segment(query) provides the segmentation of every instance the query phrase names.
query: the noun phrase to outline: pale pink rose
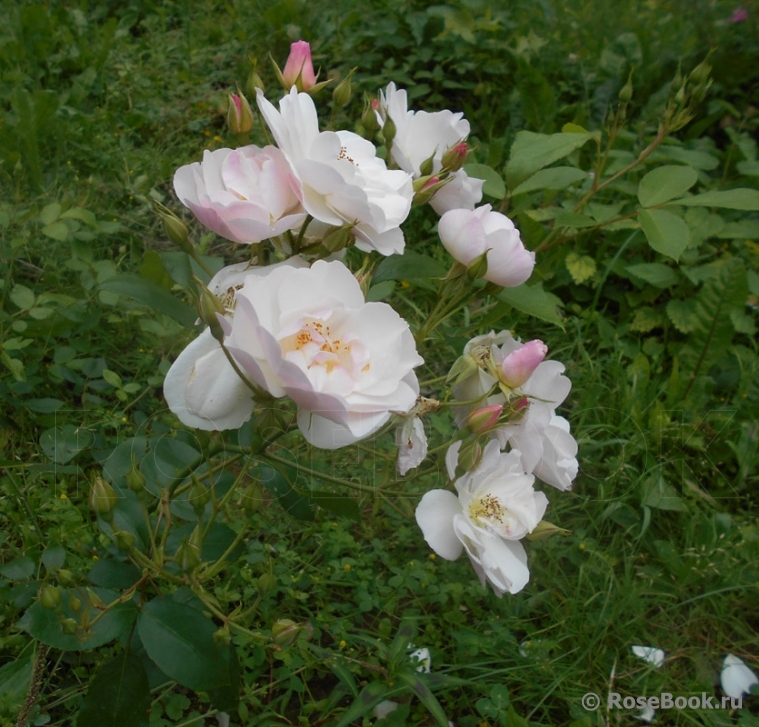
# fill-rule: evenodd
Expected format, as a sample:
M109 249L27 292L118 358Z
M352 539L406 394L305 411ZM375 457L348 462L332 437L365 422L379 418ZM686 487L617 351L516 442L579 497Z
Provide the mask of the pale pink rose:
M511 220L503 214L492 211L491 205L485 205L474 210L456 209L448 211L441 217L438 227L439 235L444 246L456 260L467 266L483 254L487 253L487 270L484 276L486 280L505 287L512 287L524 283L531 275L535 262L535 254L525 249L518 231Z
M250 279L236 293L236 308L232 319L221 318L230 351L248 377L275 397L289 396L298 406L298 424L307 441L316 447L333 449L354 443L371 435L387 422L393 413L406 414L415 405L419 390L414 368L422 363L407 323L386 303L366 303L357 280L341 262L316 261L310 269L277 268L261 277Z
M534 340L523 344L519 348L507 355L501 363L501 381L511 388L521 387L530 377L549 351L547 347L541 340Z
M283 79L288 87L296 86L299 91L309 91L316 83L316 78L313 67L310 46L308 42L300 40L291 44L291 49L284 68L282 72Z
M203 162L182 166L174 175L174 189L180 201L188 207L202 224L226 239L239 243L252 244L300 227L307 215L300 202L300 186L285 157L280 150L272 146L261 148L252 145L234 149L222 149L204 152Z

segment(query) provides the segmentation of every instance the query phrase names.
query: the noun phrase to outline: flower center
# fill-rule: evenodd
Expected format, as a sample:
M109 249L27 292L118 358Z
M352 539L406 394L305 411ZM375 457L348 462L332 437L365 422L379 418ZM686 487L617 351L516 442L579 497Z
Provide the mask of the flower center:
M346 147L341 147L340 151L337 158L339 160L346 160L358 167L358 165L354 159L348 155Z
M305 318L299 331L279 341L286 359L297 363L302 367L310 370L320 366L328 375L338 368L352 377L365 373L371 368L367 351L356 335L348 332L342 335L333 333L331 326L324 321Z
M510 512L497 497L487 493L479 498L473 499L469 505L469 516L474 523L505 537L511 536L516 525Z

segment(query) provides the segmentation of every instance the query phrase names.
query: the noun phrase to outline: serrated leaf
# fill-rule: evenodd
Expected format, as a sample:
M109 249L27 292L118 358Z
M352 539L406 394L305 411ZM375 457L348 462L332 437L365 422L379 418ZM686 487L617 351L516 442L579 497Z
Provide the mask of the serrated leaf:
M579 132L561 133L548 135L527 131L519 131L511 149L510 158L506 168L506 179L509 189L514 190L523 182L540 170L556 161L567 156L575 150L581 147L591 139L598 137L598 132Z
M143 607L137 622L137 629L148 655L164 673L184 686L197 690L209 690L229 685L231 680L229 651L215 642L213 635L217 628L214 622L192 607L157 597Z
M685 334L689 333L694 330L696 323L696 305L694 300L682 300L674 299L667 303L666 310L668 317L677 330Z
M506 187L504 182L498 172L488 165L477 163L464 164L464 169L469 176L485 181L482 189L483 193L497 199L501 199L506 196Z
M744 312L739 310L732 310L730 313L730 319L736 331L753 337L756 333L756 324L753 318Z
M721 357L727 352L734 334L734 329L730 314L734 311L743 311L748 293L746 270L743 261L739 258L732 258L722 263L718 276L706 282L696 298L696 315L695 324L687 344L682 353L684 374L690 369L691 382L701 371L707 371Z
M641 179L638 188L638 198L642 207L649 207L661 204L681 195L693 186L698 180L698 173L691 166L675 165L667 165L653 169Z
M446 276L447 270L442 263L426 255L408 250L402 255L392 255L385 258L378 266L372 278L373 285L390 280L397 280L427 278L440 278Z
M157 311L167 315L186 327L193 327L197 318L197 312L192 308L162 288L150 282L139 276L130 274L122 274L113 277L101 283L100 289L127 296L145 304Z
M655 287L665 289L674 285L679 281L679 277L676 271L670 267L661 263L644 263L640 264L630 265L625 270L634 277L644 281Z
M60 221L57 221L43 227L40 231L46 236L59 241L66 241L69 236L69 229L66 224Z
M512 195L520 194L534 191L542 189L557 190L564 189L574 183L588 178L588 173L584 170L568 166L561 166L544 169L537 172L524 182L519 185L512 191Z
M671 204L688 206L715 207L747 211L759 211L759 191L747 188L737 188L732 190L720 191L711 191L690 197L673 200Z
M512 288L505 288L497 294L497 298L509 304L518 310L526 314L557 325L563 328L563 322L559 313L559 309L562 304L560 299L556 296L543 290L541 282L533 286L525 284Z
M638 215L639 221L649 244L654 250L668 256L677 261L680 255L687 247L690 241L690 231L684 220L674 213L659 209L640 209Z
M592 278L596 271L596 264L594 259L586 255L582 256L574 252L570 252L567 256L565 260L566 267L576 284L581 284Z
M663 325L663 317L661 313L647 306L636 308L633 319L630 325L630 330L645 333Z
M147 675L139 657L124 652L100 668L91 683L77 717L77 727L148 727L151 702L150 688Z
M10 293L10 299L16 306L22 310L29 310L35 305L35 296L32 290L23 285L17 284L12 289Z

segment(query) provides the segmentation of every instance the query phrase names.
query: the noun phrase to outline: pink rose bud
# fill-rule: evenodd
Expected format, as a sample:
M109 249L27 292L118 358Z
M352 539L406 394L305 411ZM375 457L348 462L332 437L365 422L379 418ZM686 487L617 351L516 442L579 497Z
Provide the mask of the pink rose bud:
M253 128L254 122L254 117L250 106L246 98L241 94L230 94L227 118L228 124L232 133L241 134L249 132Z
M534 340L524 344L518 349L509 354L503 361L501 365L501 381L511 388L517 388L525 383L545 357L548 350L546 345L541 340Z
M285 84L288 88L294 85L301 91L307 91L314 87L316 83L316 78L313 67L310 47L309 43L301 40L291 44L291 50L282 73Z
M468 146L466 142L461 142L449 148L443 155L441 162L443 167L451 172L459 171L464 164L469 152Z
M472 432L478 434L486 431L494 427L503 411L503 405L493 405L481 408L470 413L467 418L467 425Z

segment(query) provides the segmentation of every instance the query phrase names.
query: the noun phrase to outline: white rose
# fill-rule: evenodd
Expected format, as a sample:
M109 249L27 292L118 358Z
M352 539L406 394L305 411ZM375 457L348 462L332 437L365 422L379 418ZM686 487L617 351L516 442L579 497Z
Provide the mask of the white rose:
M524 549L518 541L533 530L542 519L548 503L544 494L533 489L534 477L523 471L518 452L500 453L498 442L492 441L486 446L478 467L456 480L455 485L459 497L446 490L431 490L424 495L416 510L416 519L427 542L438 555L449 560L456 560L465 549L483 585L489 581L499 598L504 592L517 593L527 584L529 576ZM451 477L457 455L446 457Z
M357 247L366 252L375 250L384 255L403 252L405 242L400 226L405 220L410 210L413 193L411 176L402 170L388 170L383 160L377 157L374 145L356 134L348 131L320 132L314 102L310 96L294 89L280 101L280 112L264 96L262 91L258 92L258 106L279 147L285 154L302 189L302 203L307 212L316 219L333 226L352 225Z
M420 166L432 157L432 173L440 172L442 156L449 148L466 139L470 131L469 122L464 119L461 112L456 113L446 110L436 112L416 111L409 111L406 90L398 90L392 81L380 95L378 117L381 127L390 117L397 128L391 150L392 158L400 168L417 178L421 175Z
M252 414L254 403L251 390L233 369L219 343L211 334L210 329L206 329L182 351L167 373L163 386L165 398L170 409L185 425L203 430L214 431L239 428ZM308 267L306 263L297 256L268 268L259 268L244 262L224 267L208 283L208 289L218 297L228 317L233 316L236 303L236 294L243 286L246 279L261 276L278 267Z
M413 368L424 362L416 352L414 340L406 322L386 303L365 303L359 284L349 270L339 261L317 261L311 268L297 269L281 267L254 279L249 278L237 293L234 318L223 321L229 350L250 379L276 397L289 396L298 405L298 425L308 441L316 447L333 449L359 441L375 432L388 421L392 413L407 413L415 404L420 389Z

